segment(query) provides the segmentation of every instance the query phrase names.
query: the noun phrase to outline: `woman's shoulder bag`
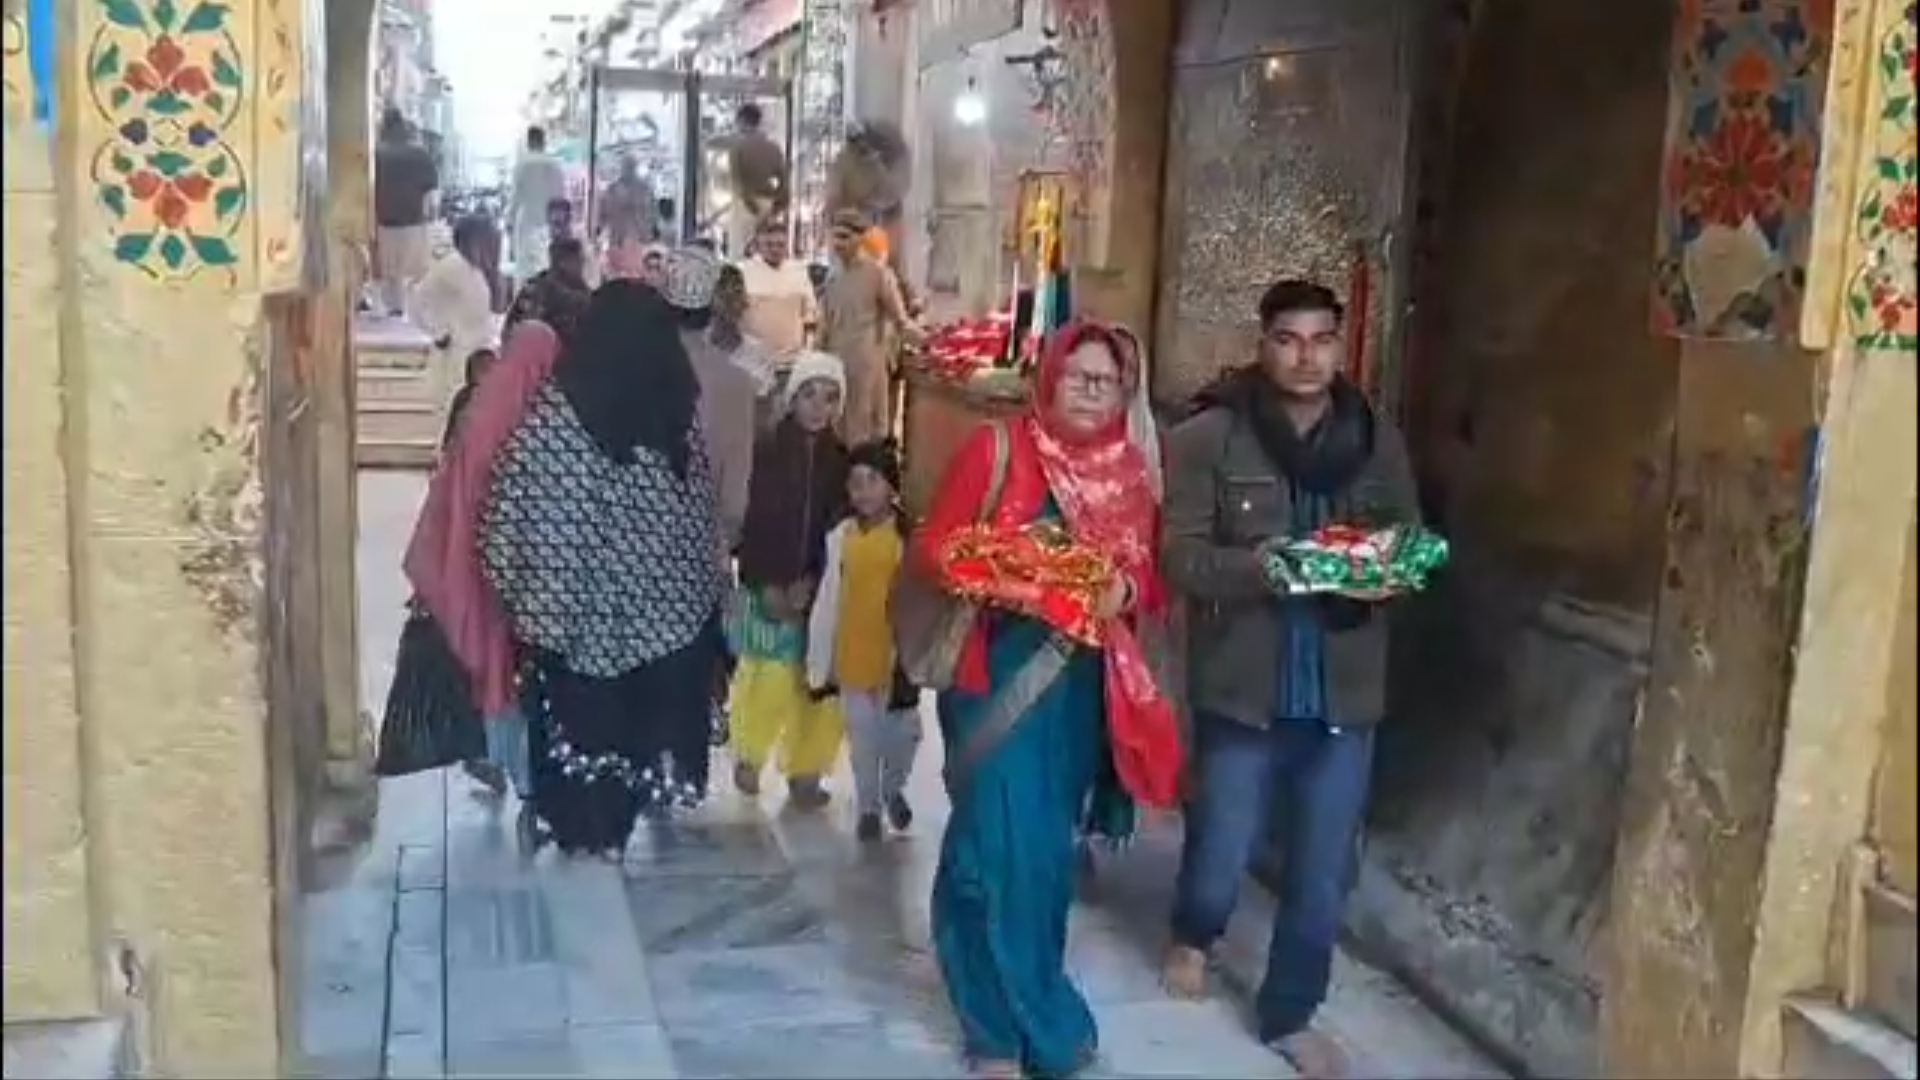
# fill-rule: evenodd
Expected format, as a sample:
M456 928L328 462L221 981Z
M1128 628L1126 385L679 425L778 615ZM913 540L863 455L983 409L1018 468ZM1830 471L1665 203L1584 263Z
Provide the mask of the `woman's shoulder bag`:
M914 685L939 691L950 686L962 651L977 618L978 605L947 592L936 579L932 570L910 557L903 560L889 596L888 613L899 668ZM978 524L988 522L999 508L1010 465L1009 435L1005 425L996 421L990 423L994 441L994 455L988 488L975 519Z

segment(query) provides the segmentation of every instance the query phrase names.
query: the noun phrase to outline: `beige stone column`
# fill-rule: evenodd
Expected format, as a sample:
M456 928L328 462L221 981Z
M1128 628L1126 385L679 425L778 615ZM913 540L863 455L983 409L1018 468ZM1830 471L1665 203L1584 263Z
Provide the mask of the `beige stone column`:
M102 1011L100 946L105 942L94 912L97 843L90 839L73 623L74 585L70 560L76 521L70 494L69 439L63 417L62 267L55 257L59 203L51 143L32 121L33 87L25 61L26 27L17 14L6 19L4 243L5 277L5 631L4 864L5 894L5 1019L8 1023L92 1016Z
M358 670L355 435L357 368L352 329L372 234L371 189L373 0L339 0L327 9L327 282L316 305L314 403L317 410L318 500L317 519L327 524L321 540L321 644L329 786L355 800L372 791L370 732L361 724Z
M1773 815L1755 910L1756 933L1738 1065L1744 1077L1781 1075L1781 999L1789 993L1844 985L1843 956L1833 945L1844 935L1852 880L1846 869L1856 846L1869 839L1877 769L1893 708L1912 708L1912 550L1916 490L1915 221L1897 208L1911 197L1915 161L1916 90L1911 63L1914 30L1903 0L1843 0L1837 7L1823 138L1819 201L1802 336L1830 352L1833 376L1823 426L1821 482Z
M146 1016L145 1065L153 1074L207 1077L274 1074L280 1062L283 1010L274 949L298 938L276 923L274 805L294 795L269 784L269 724L264 691L261 389L265 378L260 298L297 282L303 20L293 0L76 0L60 6L55 138L50 153L52 239L36 255L54 270L66 490L80 777L92 919L85 930L113 961L107 984ZM57 678L59 658L46 656L44 677ZM15 892L8 886L10 946ZM10 337L20 310L8 303ZM46 993L73 996L64 981ZM58 724L58 711L30 722Z

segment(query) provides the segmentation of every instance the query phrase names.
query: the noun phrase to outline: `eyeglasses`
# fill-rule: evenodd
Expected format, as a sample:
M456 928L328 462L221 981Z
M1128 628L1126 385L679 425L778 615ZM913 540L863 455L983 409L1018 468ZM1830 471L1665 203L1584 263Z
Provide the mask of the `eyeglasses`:
M1117 394L1123 386L1122 376L1109 374L1097 374L1075 371L1068 371L1061 376L1061 384L1063 389L1083 397L1107 397Z

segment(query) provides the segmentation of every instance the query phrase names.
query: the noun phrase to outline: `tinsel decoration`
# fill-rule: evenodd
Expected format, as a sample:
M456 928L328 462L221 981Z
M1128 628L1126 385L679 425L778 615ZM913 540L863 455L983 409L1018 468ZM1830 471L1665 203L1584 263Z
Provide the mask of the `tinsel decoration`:
M1415 592L1425 588L1432 574L1447 563L1450 552L1445 538L1418 526L1401 526L1372 530L1336 524L1321 529L1308 538L1279 545L1269 551L1264 571L1276 590L1296 594L1339 592Z

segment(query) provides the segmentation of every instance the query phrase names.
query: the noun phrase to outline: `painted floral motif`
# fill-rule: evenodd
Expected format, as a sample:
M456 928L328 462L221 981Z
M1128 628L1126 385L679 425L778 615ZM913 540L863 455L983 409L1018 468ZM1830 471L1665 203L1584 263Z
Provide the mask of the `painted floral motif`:
M1679 337L1791 341L1796 334L1813 218L1813 198L1832 14L1830 0L1689 0L1679 5L1663 183L1654 311L1656 329ZM1741 250L1743 269L1731 280L1703 281L1690 279L1690 254L1702 244L1713 251ZM1725 258L1704 258L1698 264L1725 269Z
M1865 262L1850 286L1847 304L1858 348L1883 349L1913 353L1920 345L1920 293L1916 287L1916 257L1920 252L1920 161L1916 160L1916 87L1920 82L1920 6L1910 1L1880 43L1874 74L1880 105L1873 141L1873 160L1855 218Z
M239 47L228 27L232 7L216 0L95 0L101 16L86 62L91 100L112 131L96 154L91 169L98 201L111 217L114 257L161 280L185 279L207 268L231 269L239 262L239 235L249 194L243 161L226 140L243 104L245 80Z

